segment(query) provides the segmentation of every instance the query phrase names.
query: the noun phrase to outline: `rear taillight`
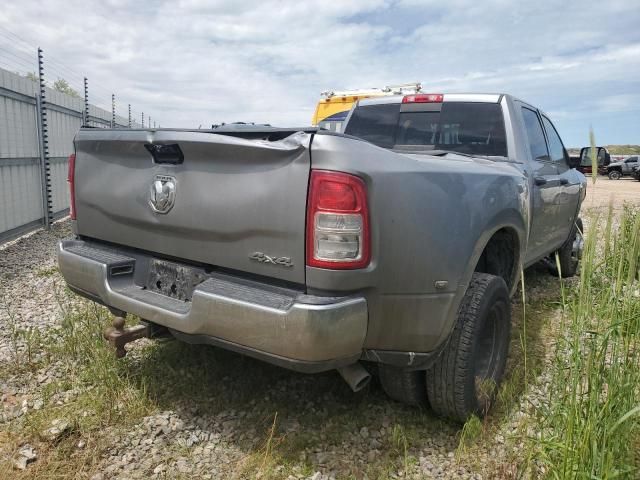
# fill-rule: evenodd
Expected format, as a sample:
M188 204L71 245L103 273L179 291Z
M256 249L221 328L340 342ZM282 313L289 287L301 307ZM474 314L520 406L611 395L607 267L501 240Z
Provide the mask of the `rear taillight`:
M402 103L439 103L443 102L444 96L443 94L414 94L410 95L407 95L403 97Z
M346 173L312 170L311 174L307 212L307 250L306 257L308 266L332 269L354 269L367 267L370 260L370 237L366 190L365 182L358 177Z
M75 198L75 165L76 155L72 153L69 157L68 168L68 175L67 179L69 187L70 197L70 217L73 221L76 219Z

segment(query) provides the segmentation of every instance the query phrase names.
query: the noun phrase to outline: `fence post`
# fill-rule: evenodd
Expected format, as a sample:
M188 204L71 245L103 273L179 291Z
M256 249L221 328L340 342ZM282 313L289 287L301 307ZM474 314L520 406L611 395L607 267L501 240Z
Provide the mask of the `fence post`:
M144 128L144 112L141 112L141 118L142 124L142 128Z
M88 81L87 77L84 77L84 111L83 126L88 126L89 118L89 110L88 89Z
M36 98L37 115L39 120L39 134L41 177L43 205L43 210L45 229L49 230L53 219L52 193L51 184L51 175L48 144L47 112L45 94L45 85L42 49L38 47L38 62L39 74L40 94Z

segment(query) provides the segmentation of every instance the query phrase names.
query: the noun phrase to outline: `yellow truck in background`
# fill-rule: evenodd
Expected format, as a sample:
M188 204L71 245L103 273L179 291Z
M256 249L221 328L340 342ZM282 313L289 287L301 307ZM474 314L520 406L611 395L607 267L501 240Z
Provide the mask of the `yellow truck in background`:
M338 132L342 132L342 126L354 104L359 100L367 98L392 95L419 93L422 87L420 83L408 83L397 85L387 86L383 88L376 88L335 91L333 90L321 92L321 98L316 107L314 115L312 119L312 125Z

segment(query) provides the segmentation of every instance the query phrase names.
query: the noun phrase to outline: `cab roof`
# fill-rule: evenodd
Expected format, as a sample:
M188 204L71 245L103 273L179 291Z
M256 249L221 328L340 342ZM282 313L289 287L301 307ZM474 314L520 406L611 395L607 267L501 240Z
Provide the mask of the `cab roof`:
M442 102L467 102L490 103L499 103L505 94L495 94L491 93L487 94L483 93L444 93ZM391 96L369 98L360 100L359 105L361 106L383 104L401 103L406 95L389 95Z

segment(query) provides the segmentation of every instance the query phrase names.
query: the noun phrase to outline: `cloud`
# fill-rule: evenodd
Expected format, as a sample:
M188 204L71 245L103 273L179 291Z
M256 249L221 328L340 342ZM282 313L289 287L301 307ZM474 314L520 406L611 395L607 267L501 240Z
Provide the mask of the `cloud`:
M4 5L0 13L0 66L12 62L10 52L22 59L28 45L7 41L3 28L18 34L30 45L44 48L51 76L66 76L76 87L85 74L89 79L90 95L104 104L114 91L121 113L130 102L136 111L145 111L166 126L195 127L223 121L250 121L295 125L308 124L320 91L327 89L360 88L420 80L426 87L445 91L504 91L516 94L550 112L560 112L557 121L560 131L576 132L600 113L639 112L637 75L640 71L640 12L634 1L551 1L525 2L453 0L445 3L433 0L260 1L248 0L241 2L193 0L142 2L132 0L39 2L27 0ZM567 144L578 142L578 138L569 138ZM626 130L610 129L618 135Z

